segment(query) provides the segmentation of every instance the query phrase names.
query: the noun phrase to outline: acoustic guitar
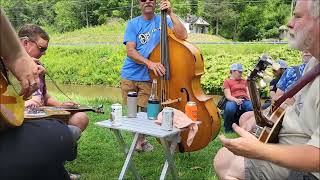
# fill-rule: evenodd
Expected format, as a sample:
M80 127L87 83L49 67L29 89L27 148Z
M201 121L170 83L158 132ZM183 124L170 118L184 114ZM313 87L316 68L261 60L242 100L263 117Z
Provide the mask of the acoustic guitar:
M266 70L268 66L272 64L272 58L265 54L260 57L258 62L254 69L250 74L247 79L249 92L253 106L253 110L257 125L256 126L252 133L261 141L265 143L278 143L278 135L280 131L282 122L285 112L285 110L280 107L276 109L276 110L272 112L268 110L261 110L261 104L260 99L258 91L256 84L256 79L260 77L262 73Z
M298 92L306 85L320 75L320 63L314 67L309 71L302 76L295 84L290 87L288 91L284 93L281 97L272 104L270 108L262 111L261 108L260 98L259 98L257 89L256 84L256 78L259 77L262 72L264 72L267 67L272 64L271 57L267 55L263 55L254 69L250 74L247 80L248 81L249 91L251 98L253 106L254 115L257 123L256 127L253 133L259 140L265 143L278 143L278 135L282 126L282 123L285 112L285 109L282 108L281 105L287 98L291 98Z
M8 79L8 75L1 58L0 56L0 130L7 128L9 126L20 126L23 122L24 118L24 102L23 97L18 95L18 91L11 85Z

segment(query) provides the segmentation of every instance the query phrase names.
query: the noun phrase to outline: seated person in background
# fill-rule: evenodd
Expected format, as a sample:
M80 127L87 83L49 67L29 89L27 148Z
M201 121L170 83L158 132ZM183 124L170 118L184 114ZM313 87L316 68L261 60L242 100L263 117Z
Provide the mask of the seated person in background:
M271 104L271 99L275 96L277 88L276 85L281 77L283 73L284 73L288 66L286 61L280 59L276 61L272 66L274 78L270 83L270 88L269 92L270 96L270 99L267 99L265 103L262 105L262 109L264 109L268 108Z
M225 106L224 113L224 124L225 132L233 132L232 126L233 122L238 124L239 116L244 112L251 111L253 110L251 101L250 101L248 88L246 80L242 78L242 76L243 68L241 64L236 63L231 65L230 69L230 73L231 73L230 79L225 80L223 86L224 90L224 94L227 100L228 100Z
M43 29L36 25L29 24L25 25L19 30L18 35L20 39L21 44L31 57L33 57L35 62L39 65L41 65L38 59L43 55L44 55L48 47L49 40L49 36ZM69 107L77 104L73 102L59 102L49 95L47 91L45 79L45 75L40 75L40 88L33 94L31 99L25 102L25 107L34 106L64 106ZM83 112L73 113L68 122L69 125L72 125L77 127L84 131L88 124L89 119L87 115Z
M43 119L34 121L26 121L19 127L13 127L0 132L0 180L25 180L30 179L37 180L41 179L52 180L66 180L70 179L67 172L64 167L64 162L68 160L73 160L76 155L76 147L71 133L68 127L55 119ZM22 90L20 94L27 98L38 88L39 80L39 75L43 72L44 68L39 68L21 46L15 33L4 13L0 7L0 59L2 58L6 67L16 78L20 83ZM1 130L3 120L1 115L0 120L0 128Z
M286 69L276 85L277 86L276 91L276 93L272 96L271 97L271 101L273 102L278 99L287 91L288 91L291 86L292 85L301 77L303 72L306 65L310 60L313 56L308 52L303 50L303 54L302 59L303 63L297 66L292 66ZM239 120L239 126L248 131L251 131L253 127L255 127L256 123L253 112L247 112L242 115ZM294 101L295 101L295 97L291 97L293 98L288 98L282 105L283 109L284 108L289 105L293 105Z
M279 80L279 81L277 84L277 90L275 95L274 96L273 100L277 100L280 97L287 91L288 91L291 86L292 85L299 79L300 79L301 76L307 63L309 62L312 57L312 56L309 52L305 51L303 51L302 58L302 64L301 64L297 66L292 66L287 69L284 73ZM293 104L294 99L293 101L289 104ZM290 101L289 99L288 103Z

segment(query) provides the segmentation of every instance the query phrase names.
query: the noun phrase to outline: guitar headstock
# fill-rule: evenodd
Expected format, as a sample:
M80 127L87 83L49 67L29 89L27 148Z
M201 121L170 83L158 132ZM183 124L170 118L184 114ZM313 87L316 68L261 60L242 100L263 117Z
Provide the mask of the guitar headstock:
M270 64L271 66L272 64L272 57L268 54L265 53L263 54L259 57L258 62L255 67L253 71L250 74L248 78L248 80L255 79L259 74L260 73L264 72Z
M102 105L97 105L99 106L95 107L92 108L95 113L104 114L104 106Z

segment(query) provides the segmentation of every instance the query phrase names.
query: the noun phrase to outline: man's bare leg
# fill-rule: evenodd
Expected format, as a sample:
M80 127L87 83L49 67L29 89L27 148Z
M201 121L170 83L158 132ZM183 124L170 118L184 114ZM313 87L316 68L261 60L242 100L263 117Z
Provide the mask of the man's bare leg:
M77 126L77 127L81 129L82 133L85 130L88 124L89 120L88 115L87 117L86 113L82 112L78 112L78 113L73 114L69 120L68 124L71 125Z
M213 163L215 171L217 174L220 180L243 180L244 178L244 173L245 169L244 164L244 159L243 157L234 155L234 154L224 147L219 150L214 159Z
M256 126L256 122L253 111L249 111L247 112L246 112L240 116L239 122L239 126L247 131L249 131L249 132Z

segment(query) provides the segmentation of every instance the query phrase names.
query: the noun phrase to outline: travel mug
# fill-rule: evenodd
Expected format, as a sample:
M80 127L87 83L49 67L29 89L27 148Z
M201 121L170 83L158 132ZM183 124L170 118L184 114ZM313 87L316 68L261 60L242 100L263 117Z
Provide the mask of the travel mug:
M133 118L137 117L137 93L133 91L129 91L131 92L128 92L127 99L128 113L127 117L129 118Z

